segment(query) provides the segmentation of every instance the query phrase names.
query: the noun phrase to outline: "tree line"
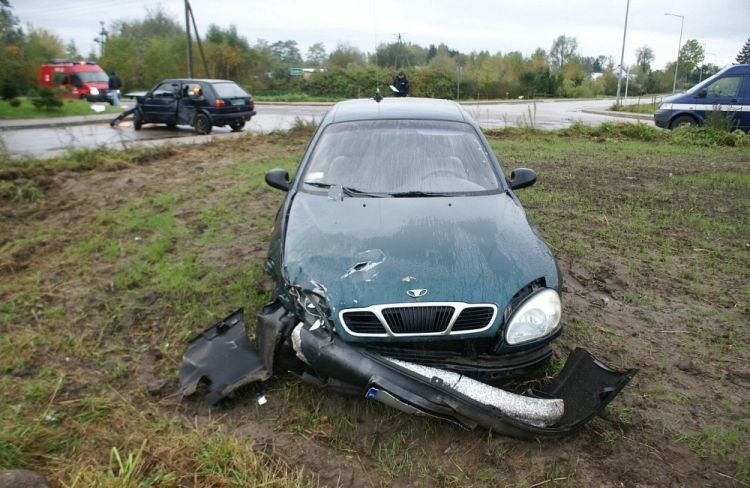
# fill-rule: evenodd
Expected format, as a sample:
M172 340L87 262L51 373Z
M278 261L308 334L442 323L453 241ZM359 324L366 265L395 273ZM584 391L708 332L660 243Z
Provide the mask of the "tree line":
M653 69L654 51L646 45L636 49L636 63L621 70L609 56L581 56L576 37L557 36L548 50L539 48L528 57L519 52L493 53L486 51L462 53L443 44L425 47L401 40L378 45L374 53L365 53L348 43L340 43L329 53L322 42L314 44L303 55L295 40L280 40L272 43L261 39L252 44L232 25L225 27L211 24L201 41L206 70L195 48L193 76L232 79L256 95L300 93L313 97L340 98L371 96L377 87L387 87L397 70L404 70L411 81L411 95L453 99L457 98L492 99L551 96L558 97L588 97L616 94L619 73L627 74L629 95L671 92L675 62L668 63L663 70ZM161 79L184 76L187 70L186 33L182 25L159 9L147 12L143 20L114 21L107 37L101 40L101 53L89 53L86 59L95 60L107 71L116 70L127 91L148 89ZM38 67L52 58L84 59L72 41L65 45L55 34L37 27L23 31L8 0L0 0L0 96L6 99L35 91ZM703 48L697 40L690 39L680 48L678 89L687 87L718 71L719 67L705 62ZM300 70L291 68L309 68L309 72L300 77Z

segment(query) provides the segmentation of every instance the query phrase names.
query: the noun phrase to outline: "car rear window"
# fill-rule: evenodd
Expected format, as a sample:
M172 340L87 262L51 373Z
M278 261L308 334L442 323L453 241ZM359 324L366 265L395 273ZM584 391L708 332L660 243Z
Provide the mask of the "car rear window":
M484 193L498 190L501 186L487 150L473 127L466 123L428 120L377 120L337 123L326 127L313 152L302 181L307 183L305 190L319 191L322 185L339 185L370 193L388 194L417 192L432 193Z
M229 82L223 83L213 83L213 87L216 92L218 98L232 98L249 97L249 94L236 84Z

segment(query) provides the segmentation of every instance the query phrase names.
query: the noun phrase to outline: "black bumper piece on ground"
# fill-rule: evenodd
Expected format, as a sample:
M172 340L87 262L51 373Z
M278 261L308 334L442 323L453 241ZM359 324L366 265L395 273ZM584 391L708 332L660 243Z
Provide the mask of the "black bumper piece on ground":
M613 400L638 370L617 371L606 366L585 350L577 349L570 355L562 371L543 389L525 392L526 397L564 400L564 414L550 426L536 425L507 414L494 406L483 403L458 391L436 377L428 378L399 365L383 356L346 343L322 326L312 330L306 325L298 328L298 343L295 348L305 359L318 384L356 392L369 399L376 399L407 412L434 416L458 423L469 428L480 426L505 435L529 439L562 437L578 430ZM191 340L180 371L180 392L185 395L192 394L201 378L206 377L212 384L206 400L214 403L242 385L268 379L271 374L273 349L278 351L279 344L289 336L293 319L280 308L266 307L259 315L258 335L261 355L254 351L247 340L242 311L237 311Z

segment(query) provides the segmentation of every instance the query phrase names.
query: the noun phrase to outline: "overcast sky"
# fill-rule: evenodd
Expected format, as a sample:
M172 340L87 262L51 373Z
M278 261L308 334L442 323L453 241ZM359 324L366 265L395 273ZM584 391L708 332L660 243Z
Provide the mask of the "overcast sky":
M297 41L303 57L311 44L323 41L329 53L340 42L346 42L371 53L378 44L396 41L396 33L401 33L404 41L425 46L443 43L464 53L486 49L489 53L519 51L528 57L538 46L548 51L555 37L562 34L578 38L579 54L586 56L611 55L619 65L627 0L449 0L278 0L262 1L234 0L189 0L202 36L211 23L225 28L233 25L253 45L257 39ZM631 0L625 51L625 66L634 63L636 48L647 45L653 49L655 56L654 68L660 68L676 58L681 18L663 15L667 12L684 16L683 40L696 39L705 46L706 61L722 66L731 63L750 35L750 0ZM178 22L184 23L184 0L10 0L15 14L25 27L28 23L46 29L67 42L73 39L83 55L98 47L93 41L100 30L100 20L108 29L115 20L144 19L147 11L161 8Z

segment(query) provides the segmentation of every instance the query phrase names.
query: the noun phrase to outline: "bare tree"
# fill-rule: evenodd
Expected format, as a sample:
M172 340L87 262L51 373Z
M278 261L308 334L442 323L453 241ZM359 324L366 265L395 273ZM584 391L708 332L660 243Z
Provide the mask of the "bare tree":
M651 64L654 59L654 52L649 46L645 45L635 50L637 60L636 62L640 69L642 73L648 74L651 70Z
M569 61L576 56L578 45L577 39L574 37L569 37L564 35L560 35L554 40L549 53L549 61L552 68L562 70Z

